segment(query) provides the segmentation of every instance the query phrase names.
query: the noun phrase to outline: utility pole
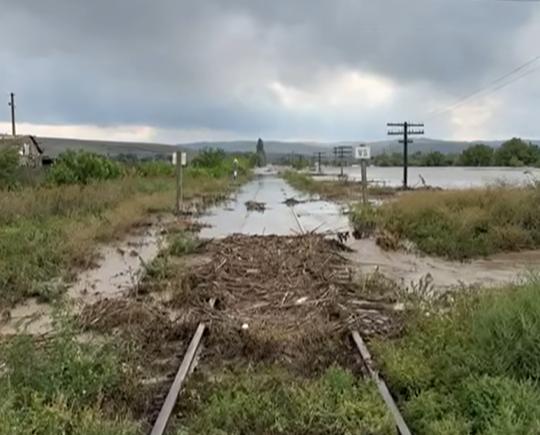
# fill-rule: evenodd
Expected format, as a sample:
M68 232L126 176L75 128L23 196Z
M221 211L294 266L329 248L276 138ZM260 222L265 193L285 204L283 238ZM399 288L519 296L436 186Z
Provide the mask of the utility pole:
M403 188L406 190L408 187L408 145L413 143L413 139L409 139L409 136L416 135L424 135L424 129L413 129L416 127L424 127L424 123L413 123L405 122L403 123L387 123L387 127L398 127L398 130L389 130L387 135L396 135L403 136L403 140L399 140L399 143L403 143L404 147L403 152Z
M315 157L317 164L317 172L320 174L322 174L322 158L325 153L319 151L315 153Z
M10 96L10 102L7 104L12 107L11 108L12 131L12 135L15 136L16 136L16 132L15 115L15 97L14 93L11 93Z

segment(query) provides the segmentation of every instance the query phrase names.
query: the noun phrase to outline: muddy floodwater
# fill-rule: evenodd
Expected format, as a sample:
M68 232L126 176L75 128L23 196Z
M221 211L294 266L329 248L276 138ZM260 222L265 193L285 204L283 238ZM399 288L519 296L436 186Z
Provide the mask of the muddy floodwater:
M67 289L67 296L74 302L76 310L81 302L91 303L103 298L115 298L123 296L130 289L136 286L144 270L145 265L152 261L157 255L160 249L161 239L159 232L159 224L155 222L139 234L130 235L124 240L101 247L98 253L97 267L81 272L74 283ZM52 317L53 309L51 305L38 302L34 297L10 310L10 319L0 326L0 335L13 334L19 332L23 332L35 335L45 333L52 329Z
M267 234L288 235L300 232L300 227L294 216L296 214L301 225L307 231L336 233L350 230L349 222L342 205L326 201L314 200L292 188L274 173L268 173L259 177L246 185L228 202L214 207L200 220L211 226L202 230L201 237L220 238L235 233L260 235ZM424 256L402 251L383 251L372 239L356 240L349 239L348 244L354 251L349 256L361 274L380 272L409 290L438 291L474 286L483 286L490 287L519 281L540 267L540 251L532 251L498 254L485 259L476 259L465 263ZM267 206L264 212L248 211L245 204L249 201L263 202ZM292 206L287 206L283 201L293 198L300 202Z
M290 186L273 171L265 170L257 173L256 178L244 186L227 201L210 209L198 219L207 226L203 228L200 237L205 238L222 238L235 233L247 235L287 235L311 232L333 234L350 230L348 218L344 213L344 205L308 197ZM372 239L358 240L349 239L348 244L354 251L348 255L357 272L364 275L379 272L410 290L436 291L475 285L492 286L518 281L531 272L535 272L540 264L540 251L532 251L502 254L465 263L456 262L399 251L383 251ZM130 289L136 286L148 263L156 257L162 245L161 228L163 223L155 222L120 241L104 246L100 249L97 267L80 273L75 282L68 288L67 295L77 307L82 303L92 303L102 298L116 298L125 296ZM49 304L41 304L33 298L10 310L9 319L0 326L0 335L22 332L33 334L41 334L50 330L52 309ZM260 209L248 210L249 201L264 204Z
M282 179L270 172L269 174L259 174L255 179L244 186L227 202L212 208L199 220L210 226L202 230L201 237L206 238L220 238L235 233L250 235L287 235L299 233L301 226L305 231L326 232L348 231L349 226L348 219L342 212L342 206L327 201L311 200L305 195L292 188ZM261 203L265 205L264 211L248 210L246 203L250 201ZM285 203L287 199L298 202L292 206Z
M467 167L409 167L408 174L409 186L414 187L422 186L421 176L428 185L444 188L460 188L480 187L502 182L517 185L527 184L534 180L540 180L540 168L483 167L479 168ZM370 166L367 171L369 180L381 185L397 187L402 185L403 171L402 167L378 167ZM351 180L361 180L361 171L359 167L345 167L344 172ZM339 168L333 167L324 167L323 172L327 177L334 178L339 174Z

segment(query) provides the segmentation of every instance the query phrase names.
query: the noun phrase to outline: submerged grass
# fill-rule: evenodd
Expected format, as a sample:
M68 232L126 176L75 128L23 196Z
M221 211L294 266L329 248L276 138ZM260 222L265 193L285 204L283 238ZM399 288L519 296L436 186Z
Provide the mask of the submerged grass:
M309 434L333 434L337 435L354 434L395 434L392 421L379 397L374 385L358 379L349 371L333 366L319 377L312 379L299 378L275 365L271 366L260 366L236 372L225 371L202 378L195 378L190 382L186 391L182 412L185 417L178 423L177 435L192 434L288 434L292 435Z
M534 277L527 285L503 289L495 292L458 297L454 307L446 314L427 317L422 316L410 325L404 337L394 342L377 342L374 347L377 358L383 364L383 372L390 384L393 393L397 395L406 418L414 433L435 435L440 434L531 434L540 432L540 304L540 281Z
M394 200L383 205L376 212L376 219L379 228L399 239L408 239L414 242L420 250L425 253L458 260L487 255L499 252L538 248L540 244L540 186L517 188L500 186L480 189L412 192L401 195ZM353 217L360 225L362 221L360 214L364 211L359 207Z
M282 176L293 188L312 195L319 194L323 199L334 200L344 200L353 201L362 199L362 186L360 182L352 181L322 180L317 180L315 177L295 171L289 170L283 173ZM381 197L394 195L397 190L389 187L375 186L368 186L368 195L372 197Z

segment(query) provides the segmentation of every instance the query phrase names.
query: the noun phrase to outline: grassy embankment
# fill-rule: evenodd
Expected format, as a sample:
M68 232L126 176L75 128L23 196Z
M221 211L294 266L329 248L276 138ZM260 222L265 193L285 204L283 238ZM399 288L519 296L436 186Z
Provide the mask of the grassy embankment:
M354 181L318 180L315 177L292 170L287 170L281 176L294 188L300 191L313 195L320 195L323 199L334 200L338 200L357 201L362 199L362 187L360 182ZM394 195L398 189L378 186L368 186L368 195L371 197L384 197Z
M358 206L352 216L353 224L358 228L375 226L382 232L385 244L391 246L397 241L404 239L411 240L424 253L460 260L502 252L540 248L540 186L517 188L499 186L479 189L442 191L410 192L402 195L376 209Z
M422 315L410 324L402 339L391 342L378 342L374 347L377 360L382 363L383 372L393 392L398 398L405 417L414 433L421 435L484 434L495 435L540 433L540 332L540 280L532 279L527 285L502 289L493 292L458 297L454 306L447 314Z
M141 412L148 398L141 394L141 386L137 384L141 375L141 345L137 340L114 334L100 336L99 340L80 340L83 326L67 312L57 312L53 336L43 339L21 336L0 339L0 435L21 435L25 434L50 435L61 433L80 435L126 435L147 433L148 427ZM1 305L11 304L31 295L47 296L44 281L64 275L75 265L87 265L97 243L121 236L151 212L173 210L174 176L168 165L150 163L134 168L128 168L113 180L87 180L83 183L58 185L50 182L33 188L10 183L18 189L0 191L1 216L0 221L0 253ZM231 188L229 159L221 160L219 167L201 164L188 170L185 177L186 199L210 195L221 195Z
M173 211L175 186L174 168L164 163L147 163L127 168L114 164L115 172L108 169L109 161L105 165L106 174L114 174L114 179L103 179L103 166L81 159L82 163L69 166L60 164L44 177L45 181L35 186L20 186L0 191L0 308L9 306L31 296L49 299L62 291L57 278L68 279L75 267L88 267L94 261L94 250L98 243L120 237L151 213ZM188 169L184 177L185 195L186 200L208 196L220 196L231 187L228 159L223 158L209 166L202 164ZM101 175L95 179L91 178L92 173Z

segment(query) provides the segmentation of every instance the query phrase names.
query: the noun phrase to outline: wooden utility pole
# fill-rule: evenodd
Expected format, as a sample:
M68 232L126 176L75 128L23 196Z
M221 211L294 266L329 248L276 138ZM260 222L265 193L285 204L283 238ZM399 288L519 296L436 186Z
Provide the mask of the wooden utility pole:
M16 136L16 132L15 113L15 95L16 94L12 93L10 95L10 102L7 104L12 107L11 108L12 131L12 135L15 136Z
M424 123L414 123L404 122L402 123L387 123L387 127L398 127L398 130L389 130L387 135L396 135L403 136L403 139L398 142L404 144L403 153L403 188L406 189L408 188L408 145L414 142L410 138L409 140L409 136L416 135L424 135L424 129L411 129L417 127L424 127Z

